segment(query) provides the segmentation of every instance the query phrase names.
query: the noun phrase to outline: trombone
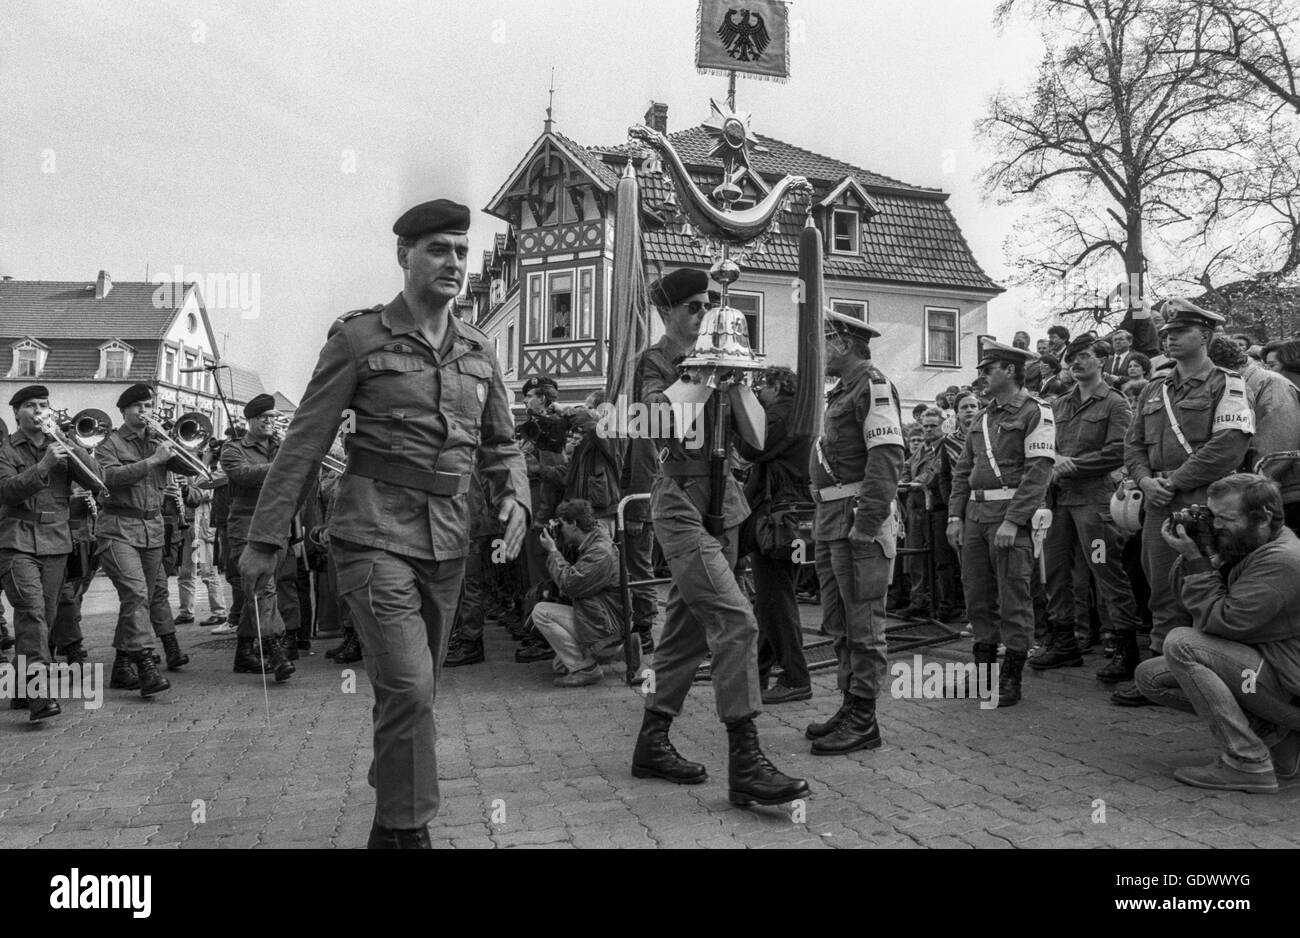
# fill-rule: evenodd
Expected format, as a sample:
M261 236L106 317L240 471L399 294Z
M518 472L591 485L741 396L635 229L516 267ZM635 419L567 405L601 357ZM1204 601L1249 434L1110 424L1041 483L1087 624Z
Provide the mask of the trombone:
M108 435L112 428L107 416L102 411L86 410L77 414L72 420L72 425L77 436L77 445L70 441L61 428L53 412L46 412L39 420L43 432L66 449L70 473L83 487L101 497L108 497L109 491L102 479L77 453L75 446L79 445L87 449L92 449ZM75 431L87 420L97 420L102 417L102 433L81 435Z
M176 444L175 457L180 459L188 468L194 470L193 474L209 481L214 477L211 471L195 454L205 446L213 431L211 422L203 413L193 412L184 414L174 421L163 421L151 414L141 415L147 428L155 435Z

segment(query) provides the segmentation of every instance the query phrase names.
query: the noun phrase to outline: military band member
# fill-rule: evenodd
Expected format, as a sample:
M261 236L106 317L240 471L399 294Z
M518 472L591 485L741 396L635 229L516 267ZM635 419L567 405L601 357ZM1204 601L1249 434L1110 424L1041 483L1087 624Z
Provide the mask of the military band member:
M274 583L261 593L253 594L250 584L243 583L239 565L258 498L280 448L274 437L276 423L275 400L270 394L261 394L248 401L243 410L247 425L242 437L226 442L221 451L220 464L228 480L229 499L227 576L232 586L232 620L239 622L233 673L274 673L277 683L288 680L296 670L284 647L286 630L291 622L294 626L293 640L296 644L298 603L295 558L291 548L280 554ZM255 594L257 598L257 615L246 603Z
M1110 474L1122 465L1125 438L1132 416L1125 397L1105 381L1102 368L1110 353L1110 346L1089 332L1072 339L1062 357L1076 379L1075 387L1052 402L1056 434L1056 462L1051 476L1054 489L1053 521L1045 540L1049 616L1054 628L1052 647L1028 662L1036 670L1083 665L1074 627L1076 597L1073 576L1076 559L1082 556L1097 586L1099 611L1104 628L1118 634L1119 651L1098 676L1108 682L1132 678L1137 662L1137 630L1141 624L1131 585L1122 562L1123 543L1121 534L1109 518L1109 503L1115 487Z
M1137 399L1125 449L1125 465L1144 495L1145 516L1142 533L1142 564L1150 585L1151 651L1159 656L1166 636L1174 628L1192 625L1192 618L1172 590L1169 571L1178 555L1160 534L1165 521L1173 512L1195 504L1206 505L1209 485L1242 467L1255 428L1244 380L1238 373L1213 365L1208 356L1208 346L1223 317L1178 298L1165 303L1161 337L1167 341L1167 353L1175 363L1173 369L1152 378ZM1111 697L1119 705L1140 706L1150 702L1132 686L1123 687Z
M990 666L996 663L999 636L1007 648L999 678L998 707L1015 705L1021 698L1021 677L1034 627L1030 577L1036 575L1030 525L1034 514L1043 507L1055 459L1053 412L1023 387L1025 364L1033 357L1029 352L988 341L976 370L986 378L991 401L974 419L954 473L947 535L954 548L961 551L963 580L974 637L975 664Z
M349 313L334 324L284 444L265 481L240 565L250 586L269 582L285 544L291 518L313 485L321 461L346 415L348 468L339 485L329 531L341 591L363 644L365 667L374 691L374 755L369 778L378 793L370 848L429 848L427 827L439 807L434 699L469 548L468 487L475 464L488 487L488 502L505 527L504 554L516 557L528 524L529 498L524 462L515 443L509 396L487 336L451 315L465 278L470 210L441 199L412 208L394 224L404 290L388 305Z
M16 429L0 448L0 583L13 609L17 656L26 663L28 679L34 673L49 668L48 643L72 545L69 523L69 501L73 492L68 461L70 450L44 432L41 421L49 410L49 392L44 386L33 385L20 389L9 401L14 410ZM28 707L32 723L58 715L62 710L48 689L45 695L12 698L12 708ZM93 455L77 446L76 454L93 471L98 471Z
M124 420L95 450L109 494L100 512L96 531L97 551L102 568L114 584L121 603L113 644L117 652L110 680L111 688L138 689L145 698L169 689L169 681L158 673L153 660L153 635L161 640L170 670L180 668L188 659L181 651L169 613L163 618L154 594L162 566L165 537L163 501L168 471L188 475L197 474L175 451L170 439L157 439L144 419L153 412L154 398L151 387L139 383L126 389L116 402Z
M70 666L85 664L88 658L81 628L81 607L83 598L98 569L98 559L95 553L95 528L98 506L92 493L74 483L69 504L69 521L72 549L69 555L65 580L61 590L55 619L50 638L51 649L58 655L62 655Z
M831 638L838 662L837 685L842 694L841 707L827 722L810 724L806 730L814 755L838 755L881 746L875 701L886 683L887 668L884 606L897 539L895 496L904 461L899 398L890 381L872 364L869 342L881 332L862 321L834 313L826 313L825 373L839 379L827 397L823 436L814 445L809 462L813 498L817 505L813 535L825 630Z
M781 774L760 750L754 719L762 705L757 659L758 628L750 604L734 578L739 526L749 512L740 483L728 472L722 511L725 533L721 539L706 532L704 518L710 511L710 456L716 411L721 394L713 393L695 424L704 444L690 448L676 438L656 440L662 469L651 490L651 518L672 575L664 629L654 657L654 692L647 695L643 722L633 756L632 773L639 778L660 778L683 785L707 781L705 766L682 758L667 737L671 722L679 715L699 664L712 651L711 674L718 715L727 727L729 739L729 800L738 805L783 803L809 795L807 782ZM650 296L664 322L666 334L638 358L634 396L652 409L670 406L665 390L678 381L678 364L694 350L705 311L710 305L708 276L703 271L684 269L673 272L650 286Z

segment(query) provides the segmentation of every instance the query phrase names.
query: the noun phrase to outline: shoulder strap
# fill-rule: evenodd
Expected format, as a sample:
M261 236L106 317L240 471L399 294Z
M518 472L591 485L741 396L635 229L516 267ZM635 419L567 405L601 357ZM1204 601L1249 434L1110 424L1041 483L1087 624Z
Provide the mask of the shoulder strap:
M983 430L984 444L987 458L994 473L1000 483L1004 480L999 466L996 460L991 442L987 409L983 416L982 428Z
M1171 424L1171 428L1179 442L1189 456L1193 454L1194 450L1188 442L1176 417L1167 389L1167 381L1162 383L1160 389L1165 409Z

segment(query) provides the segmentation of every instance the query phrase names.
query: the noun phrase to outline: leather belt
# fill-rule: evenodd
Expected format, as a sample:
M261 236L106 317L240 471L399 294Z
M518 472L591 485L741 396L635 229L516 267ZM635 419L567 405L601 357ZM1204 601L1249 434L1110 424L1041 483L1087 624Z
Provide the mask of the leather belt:
M708 464L695 461L664 462L661 467L663 475L668 478L707 478L710 474L710 468Z
M471 476L468 472L463 474L421 470L405 464L397 463L370 453L354 452L349 455L347 469L348 473L402 487L415 489L439 496L448 497L464 494L469 491Z
M1007 487L997 488L999 489L977 490L972 490L970 494L971 499L978 502L984 502L1007 501L1012 500L1015 496L1017 490Z
M141 509L122 506L105 506L103 510L105 514L127 517L139 520L155 520L162 517L162 509Z
M861 483L857 482L825 487L817 490L817 501L822 502L834 502L857 496L861 490Z
M22 508L11 508L0 512L0 517L13 518L39 524L53 524L65 522L70 518L67 510L55 511L34 511Z

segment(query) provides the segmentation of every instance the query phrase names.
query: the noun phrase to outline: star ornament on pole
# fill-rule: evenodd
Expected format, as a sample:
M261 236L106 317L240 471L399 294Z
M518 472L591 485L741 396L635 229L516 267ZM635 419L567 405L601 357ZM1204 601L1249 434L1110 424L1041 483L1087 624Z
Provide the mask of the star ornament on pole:
M709 154L709 158L718 158L723 162L729 176L733 175L739 167L750 168L749 153L751 113L742 113L711 99L711 115L703 125L714 142Z

